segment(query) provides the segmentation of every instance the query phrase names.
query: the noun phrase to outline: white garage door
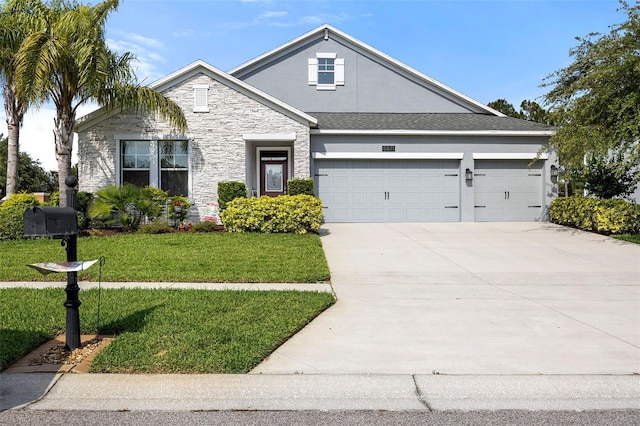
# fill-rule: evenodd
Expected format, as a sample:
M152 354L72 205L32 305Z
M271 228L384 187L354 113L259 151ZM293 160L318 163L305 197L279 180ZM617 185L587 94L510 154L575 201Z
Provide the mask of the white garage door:
M316 187L323 204L325 222L410 222L433 221L460 221L460 215L460 181L458 160L316 160Z
M530 160L476 160L474 176L475 210L475 221L531 221L540 220L543 212L543 182L542 173L544 161L538 161L529 167Z

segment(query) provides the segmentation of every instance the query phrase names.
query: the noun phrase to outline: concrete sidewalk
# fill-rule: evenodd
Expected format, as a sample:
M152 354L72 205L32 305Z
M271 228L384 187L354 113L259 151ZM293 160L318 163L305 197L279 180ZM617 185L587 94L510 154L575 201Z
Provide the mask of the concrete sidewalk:
M2 386L0 409L141 411L252 410L386 410L390 411L501 410L585 410L640 409L640 379L636 376L454 376L432 375L169 375L71 374L28 374L0 374Z

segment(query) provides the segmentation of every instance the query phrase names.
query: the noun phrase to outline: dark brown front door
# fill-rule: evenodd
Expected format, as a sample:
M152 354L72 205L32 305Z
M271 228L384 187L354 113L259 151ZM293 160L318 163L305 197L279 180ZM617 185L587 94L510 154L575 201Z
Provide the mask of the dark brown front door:
M287 172L287 158L282 156L265 156L261 158L260 169L260 195L277 196L286 194Z

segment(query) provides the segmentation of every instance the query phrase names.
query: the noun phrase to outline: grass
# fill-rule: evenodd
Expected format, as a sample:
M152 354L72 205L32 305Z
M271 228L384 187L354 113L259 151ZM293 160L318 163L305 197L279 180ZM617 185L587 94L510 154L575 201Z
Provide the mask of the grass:
M330 293L283 291L228 291L119 289L101 290L101 324L97 330L98 291L94 289L80 291L81 334L114 334L118 337L94 359L91 372L126 373L246 373L320 313L335 302ZM40 289L15 288L0 290L0 371L36 347L63 332L65 325L65 308L61 305L66 296L62 289Z
M640 244L640 234L622 234L620 235L611 235L611 237L621 240L638 244Z
M203 233L174 233L157 235L139 234L125 234L106 237L86 237L78 239L78 260L90 260L105 256L106 261L101 281L108 282L316 282L329 280L329 270L318 235L268 234ZM66 261L66 253L59 240L37 239L36 240L0 241L0 281L65 281L65 274L51 274L43 277L40 273L24 266L33 263ZM98 281L99 268L95 266L78 274L78 280Z

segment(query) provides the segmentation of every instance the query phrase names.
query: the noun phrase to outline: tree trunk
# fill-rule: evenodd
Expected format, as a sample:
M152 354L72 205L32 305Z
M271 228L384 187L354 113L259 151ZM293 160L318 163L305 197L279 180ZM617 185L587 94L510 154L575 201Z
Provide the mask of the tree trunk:
M56 157L58 164L58 180L60 196L60 206L64 207L68 206L65 180L71 173L72 146L73 140L73 135L75 120L75 114L70 107L61 109L57 108L56 118L54 120L55 129L54 134L56 153Z
M5 92L4 102L8 135L7 168L6 191L7 196L11 195L17 192L18 182L19 146L19 139L20 127L24 113L22 109L21 103L17 101L14 88L11 84L6 83L4 88Z

